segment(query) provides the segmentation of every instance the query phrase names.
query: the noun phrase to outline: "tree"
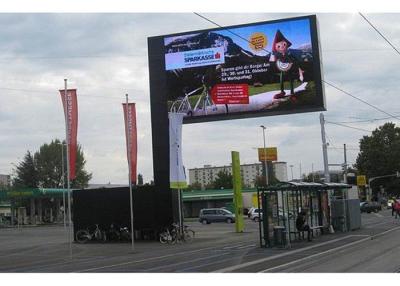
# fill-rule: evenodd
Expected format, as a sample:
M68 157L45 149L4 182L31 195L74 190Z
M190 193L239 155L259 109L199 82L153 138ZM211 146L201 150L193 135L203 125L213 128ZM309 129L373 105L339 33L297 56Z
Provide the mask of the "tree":
M223 189L221 188L228 189L232 189L233 187L233 176L224 170L223 170L218 173L216 178L212 183L213 187L216 189Z
M194 184L189 185L187 190L201 190L201 183L197 182L192 183Z
M305 176L303 180L306 182L311 182L322 183L323 181L321 177L318 173L309 173L309 174Z
M17 186L29 187L58 188L62 188L62 176L63 172L62 167L62 152L64 156L64 167L65 181L66 183L67 169L67 157L65 144L62 144L60 140L56 139L49 144L43 144L36 153L32 156L30 152L28 151L23 160L17 167L14 183ZM76 178L71 181L71 188L82 188L87 186L92 174L87 172L84 168L86 163L81 146L78 144L76 164ZM63 153L61 150L63 147Z
M358 170L358 174L366 175L369 178L393 174L397 171L400 171L400 128L395 126L393 123L386 123L379 127L372 132L371 136L364 136L360 141L360 151L357 158L355 166ZM394 178L385 179L374 181L372 187L376 188L380 185L386 185L391 187L388 191L392 193L399 189L400 186L399 181Z
M17 165L15 171L14 169L15 174L13 180L13 186L20 187L27 187L34 188L38 187L39 183L38 178L38 174L35 166L34 157L29 150L25 155L23 160Z

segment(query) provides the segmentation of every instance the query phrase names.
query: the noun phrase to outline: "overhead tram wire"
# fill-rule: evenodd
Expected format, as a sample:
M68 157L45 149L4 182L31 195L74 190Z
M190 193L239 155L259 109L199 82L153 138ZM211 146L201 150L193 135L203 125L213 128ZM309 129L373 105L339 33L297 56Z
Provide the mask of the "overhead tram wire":
M400 120L400 117L394 115L388 112L387 112L380 108L375 106L376 105L371 104L364 100L359 98L344 90L336 86L331 83L327 82L326 80L322 80L323 82L332 87L345 94L350 96L355 99L371 107L376 110L389 116L391 117L389 118L394 118L398 120Z
M22 89L10 88L0 87L0 90L4 90L22 92L36 93L47 94L51 95L50 94L54 95L55 92L49 91L44 91L28 89ZM84 98L88 97L95 98L100 98L115 99L119 99L120 101L120 97L106 96L101 96L84 94L80 94L81 97Z
M398 54L400 55L400 51L390 42L388 38L383 35L367 18L360 12L359 13L359 14L373 29L388 43L397 53Z
M386 120L391 118L393 117L384 117L382 118L375 118L360 120L351 121L335 122L336 123L346 124L357 123L370 123L375 121Z
M339 123L327 121L325 121L326 123L331 124L332 124L344 127L353 129L366 132L373 132L372 130L362 129L363 128L354 127Z
M330 83L323 79L321 79L321 81L330 86L345 94L350 96L355 99L373 108L374 109L387 115L400 121L400 117L396 116L385 111L371 104L364 100L359 98L344 90L338 87L331 83ZM193 11L194 14L207 21L227 31L243 40L244 40L249 43L251 42L247 39L224 27L202 15L198 13L194 12ZM270 53L269 51L263 48L264 51ZM373 132L371 131L368 130L368 132ZM367 131L367 130L363 130L363 131ZM344 126L347 127L349 126ZM354 127L349 127L352 128Z

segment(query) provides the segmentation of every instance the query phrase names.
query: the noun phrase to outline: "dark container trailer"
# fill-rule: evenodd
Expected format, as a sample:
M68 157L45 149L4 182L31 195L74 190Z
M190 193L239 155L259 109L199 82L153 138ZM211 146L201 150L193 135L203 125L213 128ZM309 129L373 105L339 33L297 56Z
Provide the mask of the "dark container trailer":
M117 188L108 188L90 189L74 190L72 195L73 201L72 205L74 229L74 238L76 232L81 229L93 228L97 223L100 229L104 230L108 230L113 223L122 227L128 227L130 230L130 196L128 187L119 187ZM156 191L154 186L140 186L133 190L134 214L134 221L135 239L156 239L157 233L165 227L167 222L161 220L157 220L158 213L163 211L156 207Z

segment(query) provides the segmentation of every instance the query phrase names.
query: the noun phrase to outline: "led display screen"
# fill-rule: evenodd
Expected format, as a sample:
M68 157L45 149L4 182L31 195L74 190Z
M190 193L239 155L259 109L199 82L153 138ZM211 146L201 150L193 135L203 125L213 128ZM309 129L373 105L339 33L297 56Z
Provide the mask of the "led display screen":
M157 82L158 90L166 101L168 112L185 113L184 123L190 123L305 112L326 110L321 77L321 68L316 16L311 16L301 17L249 24L149 38L149 48L159 51L158 55L149 54L149 62L154 58L160 59L151 65L150 74L151 79L153 73L164 73Z

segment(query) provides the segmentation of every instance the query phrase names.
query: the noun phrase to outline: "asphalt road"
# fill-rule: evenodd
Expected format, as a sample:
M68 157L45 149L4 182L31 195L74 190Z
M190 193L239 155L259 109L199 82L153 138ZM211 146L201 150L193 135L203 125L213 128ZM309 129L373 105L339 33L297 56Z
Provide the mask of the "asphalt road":
M389 211L385 210L379 213L362 214L363 226L360 230L319 236L311 242L302 241L293 244L291 249L264 249L259 247L258 224L246 220L245 233L234 233L234 224L218 223L203 226L197 222L189 223L196 232L196 236L193 242L174 245L162 245L157 242L147 242L139 241L135 243L135 251L131 252L130 243L104 243L72 244L72 259L70 259L66 233L62 226L46 226L15 229L0 229L0 272L31 272L35 273L60 272L125 272L166 273L177 272L182 273L207 272L338 272L398 272L400 268L400 220L394 220Z

